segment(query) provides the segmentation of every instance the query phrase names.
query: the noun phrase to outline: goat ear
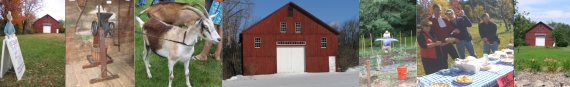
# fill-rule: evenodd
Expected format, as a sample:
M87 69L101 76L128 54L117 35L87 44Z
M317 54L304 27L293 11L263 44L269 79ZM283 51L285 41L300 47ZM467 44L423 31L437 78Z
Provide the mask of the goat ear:
M211 15L209 17L210 20L214 20L212 19L216 17L218 13Z
M197 29L200 29L202 24L201 23L202 20L197 20L199 21L196 21L195 25Z

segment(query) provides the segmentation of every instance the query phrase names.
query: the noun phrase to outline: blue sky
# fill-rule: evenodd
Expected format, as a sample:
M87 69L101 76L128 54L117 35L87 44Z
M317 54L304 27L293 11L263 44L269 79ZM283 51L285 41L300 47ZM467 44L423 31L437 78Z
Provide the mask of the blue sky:
M517 7L519 7L518 11L522 13L524 11L531 13L527 16L530 17L532 21L534 21L539 22L537 21L547 22L551 21L551 20L555 22L560 22L568 24L570 24L570 0L518 0Z
M253 10L253 17L258 17L261 19L260 20L264 18L273 12L286 4L291 1L298 5L302 8L304 9L324 22L327 23L333 22L340 23L349 19L353 17L358 18L359 5L359 1L357 0L252 0L252 1L255 5L254 9Z

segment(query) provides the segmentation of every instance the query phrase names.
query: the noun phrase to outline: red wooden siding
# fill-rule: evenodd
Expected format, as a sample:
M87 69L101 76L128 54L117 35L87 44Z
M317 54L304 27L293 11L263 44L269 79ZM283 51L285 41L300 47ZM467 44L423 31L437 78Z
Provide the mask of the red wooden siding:
M58 33L57 30L59 27L60 29L60 23L48 14L49 15L46 15L39 19L34 22L32 26L33 26L33 28L36 32L37 33L42 33L43 31L43 27L44 23L49 23L45 20L49 20L50 25L51 23L51 28L50 32L53 33Z
M328 57L333 56L338 57L338 37L337 39L338 32L293 3L289 3L279 9L241 33L243 58L243 69L244 75L269 74L273 74L277 72L277 63L276 59L277 51L277 41L305 41L305 58L306 72L328 72L329 67L328 64ZM254 48L254 40L257 36L261 39L261 48ZM280 28L280 22L287 22L287 29L285 33L281 33ZM295 22L301 22L301 33L295 33ZM327 37L327 48L321 48L321 37ZM293 17L288 17L288 7L293 5L294 9ZM252 67L254 65L256 69ZM250 71L256 71L254 73Z
M553 41L549 36L549 34L553 29L544 23L543 22L539 22L528 30L526 31L525 36L525 41L531 45L529 46L535 46L536 44L535 45L536 34L545 34L545 46L550 46L552 47L554 42Z

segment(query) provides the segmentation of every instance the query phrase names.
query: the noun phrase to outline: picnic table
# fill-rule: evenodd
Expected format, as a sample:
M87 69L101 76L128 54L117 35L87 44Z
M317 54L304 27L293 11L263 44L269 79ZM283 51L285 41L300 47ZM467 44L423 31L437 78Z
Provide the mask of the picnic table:
M495 72L496 71L483 71L483 70L476 73L465 72L457 73L459 74L454 74L442 75L438 73L433 73L419 78L419 82L417 86L418 87L427 87L431 85L432 84L439 83L439 82L448 84L452 87L493 87L498 85L497 79L505 75L510 73L514 73L514 68L513 64L500 62L500 59L497 59L493 60L489 60L490 63L495 64L503 68L499 70ZM454 78L460 75L468 75L474 77L474 81L472 83L466 84L458 83L454 81ZM484 58L479 58L480 61Z

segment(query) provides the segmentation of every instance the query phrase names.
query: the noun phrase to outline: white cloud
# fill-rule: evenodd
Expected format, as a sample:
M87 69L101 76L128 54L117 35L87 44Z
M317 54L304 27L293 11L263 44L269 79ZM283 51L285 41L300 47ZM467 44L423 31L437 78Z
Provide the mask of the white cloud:
M44 6L43 7L36 15L37 18L42 17L48 14L53 17L57 20L65 20L65 0L44 0L43 3Z

